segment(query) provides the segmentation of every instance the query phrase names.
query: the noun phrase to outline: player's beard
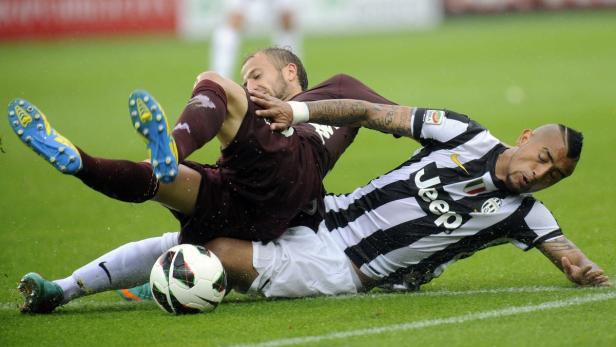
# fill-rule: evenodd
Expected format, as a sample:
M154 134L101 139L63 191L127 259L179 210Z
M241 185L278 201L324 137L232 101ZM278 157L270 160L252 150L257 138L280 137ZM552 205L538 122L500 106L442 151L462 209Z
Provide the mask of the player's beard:
M290 97L288 90L288 85L286 81L284 79L280 70L277 76L276 81L272 88L273 96L281 100L285 101L291 98Z
M506 186L512 191L519 194L528 193L533 192L533 189L534 183L529 182L524 184L524 186L522 186L518 183L519 184L514 184L514 180L519 180L519 178L514 176L518 175L523 176L524 176L523 172L521 171L515 171L513 172L508 174L506 178Z

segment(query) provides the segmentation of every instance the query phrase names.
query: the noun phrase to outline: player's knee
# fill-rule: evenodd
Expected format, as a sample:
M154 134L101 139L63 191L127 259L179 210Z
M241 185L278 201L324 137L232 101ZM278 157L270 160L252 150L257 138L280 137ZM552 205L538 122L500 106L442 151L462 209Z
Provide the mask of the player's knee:
M199 94L206 94L211 100L213 96L214 97L218 97L223 104L225 110L227 107L227 95L229 92L228 90L232 84L232 82L221 75L213 71L207 71L202 73L197 76L196 82L193 88L193 96Z
M196 79L195 86L202 81L207 80L214 82L218 84L222 85L226 79L221 75L218 73L214 71L206 71L201 73L196 77Z

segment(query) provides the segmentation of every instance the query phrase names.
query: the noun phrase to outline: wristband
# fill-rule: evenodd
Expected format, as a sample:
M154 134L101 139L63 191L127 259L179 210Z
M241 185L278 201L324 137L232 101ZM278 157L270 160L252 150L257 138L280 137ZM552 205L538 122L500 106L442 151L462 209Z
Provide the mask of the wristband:
M286 102L291 106L293 114L292 126L293 125L308 122L309 118L309 110L307 104L303 102L289 101L290 102Z

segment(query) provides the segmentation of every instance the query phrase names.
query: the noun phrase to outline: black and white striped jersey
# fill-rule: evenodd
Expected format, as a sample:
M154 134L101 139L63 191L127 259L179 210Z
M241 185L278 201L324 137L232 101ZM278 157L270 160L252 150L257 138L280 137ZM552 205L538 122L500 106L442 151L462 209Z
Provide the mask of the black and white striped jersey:
M399 283L402 279L411 286L416 287L440 275L446 266L483 248L508 242L526 250L546 240L562 235L559 225L548 209L529 194L514 194L494 175L497 156L507 148L487 130L466 116L449 111L416 108L412 112L412 136L422 144L409 160L382 176L346 195L329 195L325 197L326 215L321 227L328 230L347 255L364 274L383 283Z

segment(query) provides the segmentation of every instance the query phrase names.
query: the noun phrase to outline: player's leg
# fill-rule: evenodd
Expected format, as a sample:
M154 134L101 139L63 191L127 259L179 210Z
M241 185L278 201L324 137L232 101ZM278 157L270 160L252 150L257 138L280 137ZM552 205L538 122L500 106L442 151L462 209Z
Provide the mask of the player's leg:
M254 269L252 265L252 242L229 238L217 238L206 243L205 246L217 256L225 269L227 276L227 285L229 289L233 289L240 292L246 292L257 277L258 273ZM128 301L138 301L152 299L151 290L148 284L138 286L118 291L121 297Z
M177 174L177 164L182 162L192 153L203 146L217 136L224 148L234 138L242 122L248 108L248 102L244 89L234 82L214 72L204 72L199 75L193 89L191 98L183 110L172 132L170 132L165 114L161 106L152 95L142 90L138 90L132 93L129 99L129 108L133 125L140 135L145 139L151 154L151 161L156 178L165 183L173 182Z
M196 204L202 180L201 174L195 170L184 165L180 164L178 168L180 170L176 180L172 183L168 184L161 184L153 200L158 202L170 209L180 212L188 217L193 214Z
M51 164L56 169L66 174L72 174L94 189L112 198L129 202L141 202L146 201L154 197L158 188L158 183L153 175L150 163L141 163L122 160L112 160L93 157L74 145L71 141L59 134L50 124L44 113L31 103L23 99L17 99L8 104L8 113L10 125L17 135L25 144Z
M239 292L246 292L257 277L258 273L253 266L253 243L249 241L227 238L217 238L208 242L204 245L215 254L220 260L226 272L227 276L228 286L233 289Z
M364 290L363 286L353 267L352 263L327 230L316 232L304 226L290 228L274 242L265 244L259 243L253 243L253 266L258 275L250 286L249 292L257 292L269 297L300 297L320 295L352 294Z
M241 32L245 19L242 11L246 8L248 1L244 0L226 0L226 17L225 22L214 31L212 38L212 44L210 48L210 62L212 70L227 78L232 78L234 69L238 54L238 50L241 42L240 32Z
M235 137L241 125L248 108L248 102L246 94L243 88L234 82L221 76L214 72L204 72L198 76L190 99L181 114L172 133L177 145L178 161L182 161L192 153L206 144L216 136L224 149Z
M57 306L65 304L76 298L105 291L133 287L148 282L151 269L157 258L168 249L178 244L178 233L167 233L161 236L129 243L119 247L78 269L73 272L71 276L53 282L43 279L40 275L33 273L26 274L20 282L19 289L24 296L25 302L21 309L24 313L45 313L53 311Z
M302 50L302 40L297 15L298 11L297 7L298 5L296 1L292 0L273 0L278 14L279 20L273 39L274 39L274 43L277 47L289 49L298 56L301 56Z

